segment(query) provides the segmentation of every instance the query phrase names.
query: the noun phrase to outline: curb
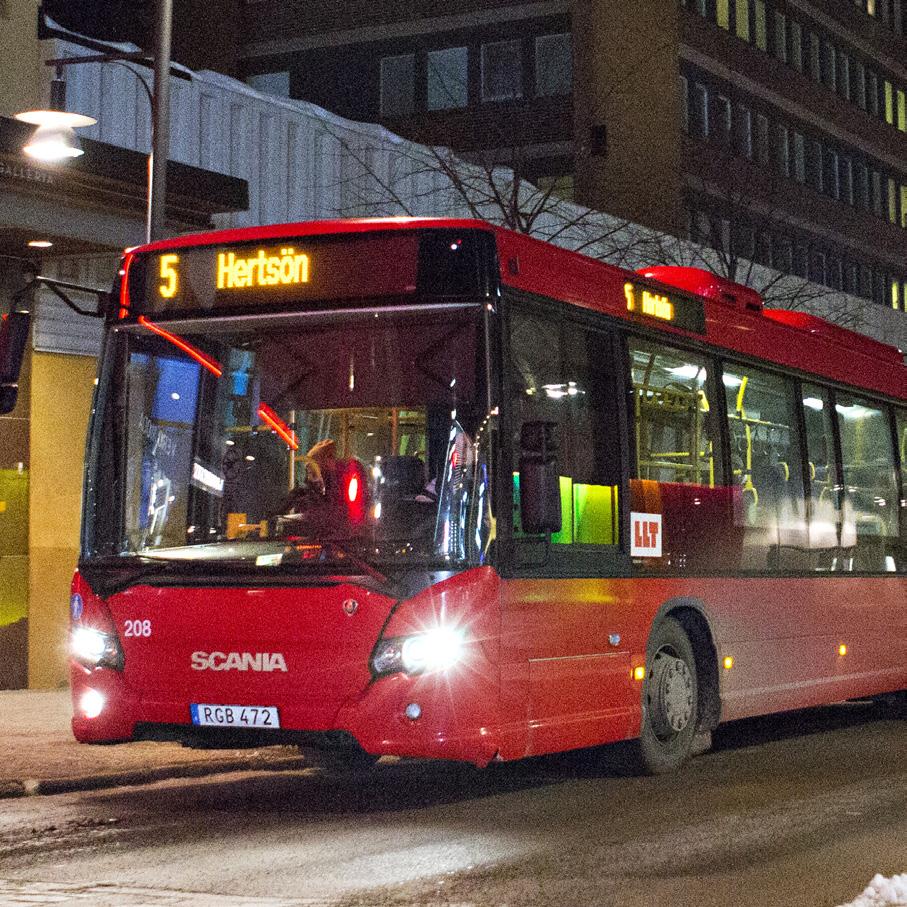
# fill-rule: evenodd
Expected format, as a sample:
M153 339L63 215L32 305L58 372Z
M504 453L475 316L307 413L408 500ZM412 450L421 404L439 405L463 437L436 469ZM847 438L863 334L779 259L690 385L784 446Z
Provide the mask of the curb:
M259 756L213 762L200 762L180 763L154 768L53 779L0 780L0 800L12 798L95 790L124 786L134 786L176 778L195 778L218 774L235 773L245 771L287 771L311 768L311 764L302 757L290 757L279 760L268 760Z

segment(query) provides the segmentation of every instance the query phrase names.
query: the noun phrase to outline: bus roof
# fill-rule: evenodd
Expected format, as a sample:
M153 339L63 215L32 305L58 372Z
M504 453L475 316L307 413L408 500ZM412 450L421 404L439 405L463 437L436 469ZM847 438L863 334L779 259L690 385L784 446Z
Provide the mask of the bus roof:
M630 281L644 287L701 298L705 313L705 332L697 334L669 324L656 325L661 332L690 338L733 353L907 401L907 366L899 349L801 311L763 309L756 291L696 269L658 266L636 273L476 219L395 217L310 221L207 232L163 240L129 250L138 253L193 247L320 235L355 234L376 231L451 228L480 230L494 234L498 253L501 282L506 286L555 299L627 320L624 286Z

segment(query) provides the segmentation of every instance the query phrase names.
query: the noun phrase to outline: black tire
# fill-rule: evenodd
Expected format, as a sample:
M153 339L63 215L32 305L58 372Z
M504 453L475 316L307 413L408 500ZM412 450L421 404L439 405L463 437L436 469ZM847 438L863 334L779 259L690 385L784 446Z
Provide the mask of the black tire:
M692 756L699 720L698 695L698 681L694 651L690 640L682 626L675 618L667 617L660 621L653 630L648 641L646 656L647 673L642 690L642 721L640 738L637 743L637 756L640 769L647 774L659 774L676 771Z

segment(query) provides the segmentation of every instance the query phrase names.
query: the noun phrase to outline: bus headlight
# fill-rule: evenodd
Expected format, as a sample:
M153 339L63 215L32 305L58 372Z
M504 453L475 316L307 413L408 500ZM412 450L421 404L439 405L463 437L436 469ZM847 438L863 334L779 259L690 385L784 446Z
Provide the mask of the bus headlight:
M465 635L463 631L440 627L429 631L411 636L394 638L380 641L372 658L372 668L376 674L396 673L402 671L409 674L423 673L450 669L462 659L464 649Z
M74 659L87 667L109 667L121 671L123 664L122 654L117 636L88 627L77 627L72 631L70 643L71 654Z

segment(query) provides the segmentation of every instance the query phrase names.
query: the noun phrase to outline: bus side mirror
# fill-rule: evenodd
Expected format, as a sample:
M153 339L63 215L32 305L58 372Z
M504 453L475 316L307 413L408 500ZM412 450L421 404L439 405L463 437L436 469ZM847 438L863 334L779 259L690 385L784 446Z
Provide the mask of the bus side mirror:
M7 414L15 408L18 394L18 381L26 346L30 323L30 315L25 312L11 312L0 319L0 414Z
M523 531L530 534L555 533L561 531L561 508L557 453L559 445L557 423L545 421L525 422L521 428L519 465L521 521Z

